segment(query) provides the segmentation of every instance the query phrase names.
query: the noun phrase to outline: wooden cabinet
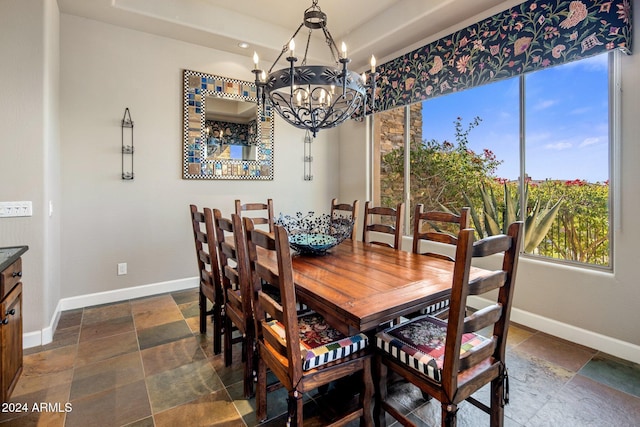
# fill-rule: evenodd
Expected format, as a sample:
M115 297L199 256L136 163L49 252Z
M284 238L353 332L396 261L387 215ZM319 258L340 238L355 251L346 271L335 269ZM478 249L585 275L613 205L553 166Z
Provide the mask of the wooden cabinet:
M27 250L27 246L12 248L0 248L0 305L0 396L3 402L8 401L22 372L23 367L22 290L22 261L20 257Z

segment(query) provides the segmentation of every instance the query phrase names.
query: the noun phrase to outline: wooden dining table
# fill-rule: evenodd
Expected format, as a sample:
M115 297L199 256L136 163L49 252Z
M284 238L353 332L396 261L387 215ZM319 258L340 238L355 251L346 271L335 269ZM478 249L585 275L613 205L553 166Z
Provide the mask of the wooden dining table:
M335 328L348 335L374 331L382 324L403 315L416 312L451 292L454 262L441 259L352 240L347 240L322 255L293 255L294 280L299 301L323 315ZM471 278L481 276L485 270L472 267Z

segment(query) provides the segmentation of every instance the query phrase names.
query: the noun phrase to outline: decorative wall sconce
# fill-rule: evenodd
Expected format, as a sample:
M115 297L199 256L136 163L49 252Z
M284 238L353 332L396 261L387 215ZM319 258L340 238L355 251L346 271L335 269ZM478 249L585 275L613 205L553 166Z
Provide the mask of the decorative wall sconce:
M307 130L305 134L304 143L304 180L309 181L313 180L313 176L311 173L311 165L313 158L311 154L311 148L312 138L309 130Z
M129 109L125 107L125 111L121 123L122 158L122 180L134 180L133 163L134 148L133 133L134 122L132 121ZM128 133L129 137L130 145L125 145L125 133ZM130 160L126 162L129 166L125 172L125 156ZM126 129L130 129L130 133L124 131Z

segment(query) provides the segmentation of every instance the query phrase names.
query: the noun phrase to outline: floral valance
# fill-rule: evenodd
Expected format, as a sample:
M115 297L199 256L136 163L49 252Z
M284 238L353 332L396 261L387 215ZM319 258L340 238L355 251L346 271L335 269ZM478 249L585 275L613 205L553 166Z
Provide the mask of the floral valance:
M557 0L542 1L531 0L479 22L379 66L378 89L376 98L377 110L385 110L515 76L521 74L591 56L618 48L630 54L632 39L632 9L631 0L575 0L571 1Z

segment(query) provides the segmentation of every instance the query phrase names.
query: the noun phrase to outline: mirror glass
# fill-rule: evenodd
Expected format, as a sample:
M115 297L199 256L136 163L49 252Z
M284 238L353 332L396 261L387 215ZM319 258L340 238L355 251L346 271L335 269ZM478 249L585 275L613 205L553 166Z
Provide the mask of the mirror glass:
M257 102L255 84L251 83L203 73L184 70L184 142L183 179L273 179L273 122L270 108L263 109Z

